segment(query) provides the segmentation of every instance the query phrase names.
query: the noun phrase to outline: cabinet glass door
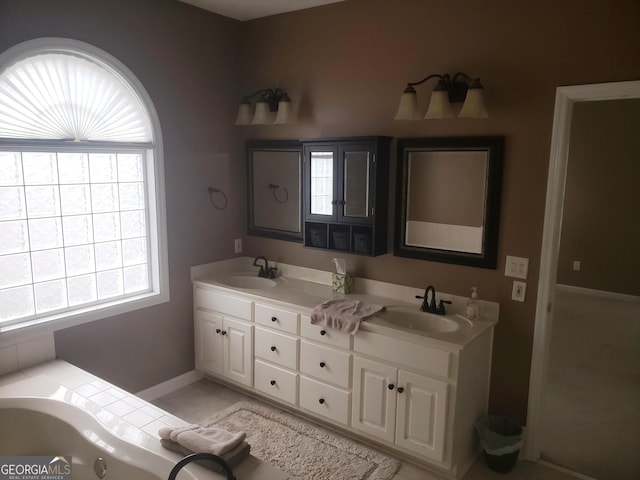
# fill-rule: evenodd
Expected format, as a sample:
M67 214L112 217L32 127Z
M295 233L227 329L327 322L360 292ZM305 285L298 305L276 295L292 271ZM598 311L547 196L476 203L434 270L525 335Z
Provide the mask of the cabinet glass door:
M334 194L334 153L331 151L314 151L310 153L310 213L313 215L323 215L332 216L335 203Z
M370 208L370 197L369 193L370 177L370 152L366 151L349 151L344 153L344 168L343 189L342 216L347 217L354 217L365 218L369 216Z

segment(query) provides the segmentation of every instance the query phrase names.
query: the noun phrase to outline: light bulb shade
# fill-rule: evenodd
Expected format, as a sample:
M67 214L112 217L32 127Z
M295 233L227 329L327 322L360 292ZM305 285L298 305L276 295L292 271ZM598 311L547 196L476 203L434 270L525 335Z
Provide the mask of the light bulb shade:
M244 102L240 104L240 105L235 123L235 125L250 125L252 121L253 115L250 103Z
M413 88L408 88L402 93L397 112L394 118L396 120L417 120L420 116L418 112L417 99L417 94Z
M291 100L285 95L278 103L278 109L274 124L286 124L294 122L292 104Z
M258 101L255 106L255 113L251 124L258 125L273 124L273 115L270 109L268 101Z
M466 98L459 115L460 118L488 118L489 116L485 106L483 91L482 87L471 86L467 91Z
M454 116L449 100L447 90L435 89L432 93L427 111L424 118L427 119L436 119L453 118Z

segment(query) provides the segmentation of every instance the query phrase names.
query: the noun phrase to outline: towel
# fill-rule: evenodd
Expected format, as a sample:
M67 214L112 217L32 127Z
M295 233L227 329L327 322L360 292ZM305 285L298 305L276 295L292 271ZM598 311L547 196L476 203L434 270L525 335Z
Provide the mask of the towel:
M201 453L211 453L222 457L235 449L244 442L246 436L245 432L232 433L219 428L207 428L194 424L174 429L167 427L160 428L158 432L161 439L168 440L178 444L192 452Z
M315 307L311 313L311 324L324 326L353 334L357 333L361 321L370 316L382 310L383 306L371 304L367 305L360 301L342 297L329 300Z
M235 449L231 450L219 456L226 461L229 466L233 466L239 463L244 459L250 455L250 446L246 441L242 441ZM161 445L165 448L185 456L196 453L169 439L161 438ZM197 461L206 467L220 472L218 464L205 460Z

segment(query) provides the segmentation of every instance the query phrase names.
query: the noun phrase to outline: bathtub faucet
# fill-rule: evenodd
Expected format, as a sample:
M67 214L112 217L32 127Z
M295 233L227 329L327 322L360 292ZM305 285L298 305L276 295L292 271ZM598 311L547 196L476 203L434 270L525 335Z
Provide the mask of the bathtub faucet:
M168 480L176 480L177 474L183 467L192 462L200 460L207 460L212 462L219 466L221 471L225 475L227 480L237 480L230 467L226 461L220 457L216 455L208 453L194 453L185 457L174 466L169 475Z

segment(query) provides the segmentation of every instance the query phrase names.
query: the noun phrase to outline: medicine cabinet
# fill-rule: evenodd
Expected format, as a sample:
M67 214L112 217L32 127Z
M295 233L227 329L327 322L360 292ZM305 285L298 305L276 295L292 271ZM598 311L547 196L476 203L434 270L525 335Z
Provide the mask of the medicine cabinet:
M303 238L304 246L366 255L379 255L387 252L387 216L390 137L354 137L349 138L303 141L304 203L304 221Z

